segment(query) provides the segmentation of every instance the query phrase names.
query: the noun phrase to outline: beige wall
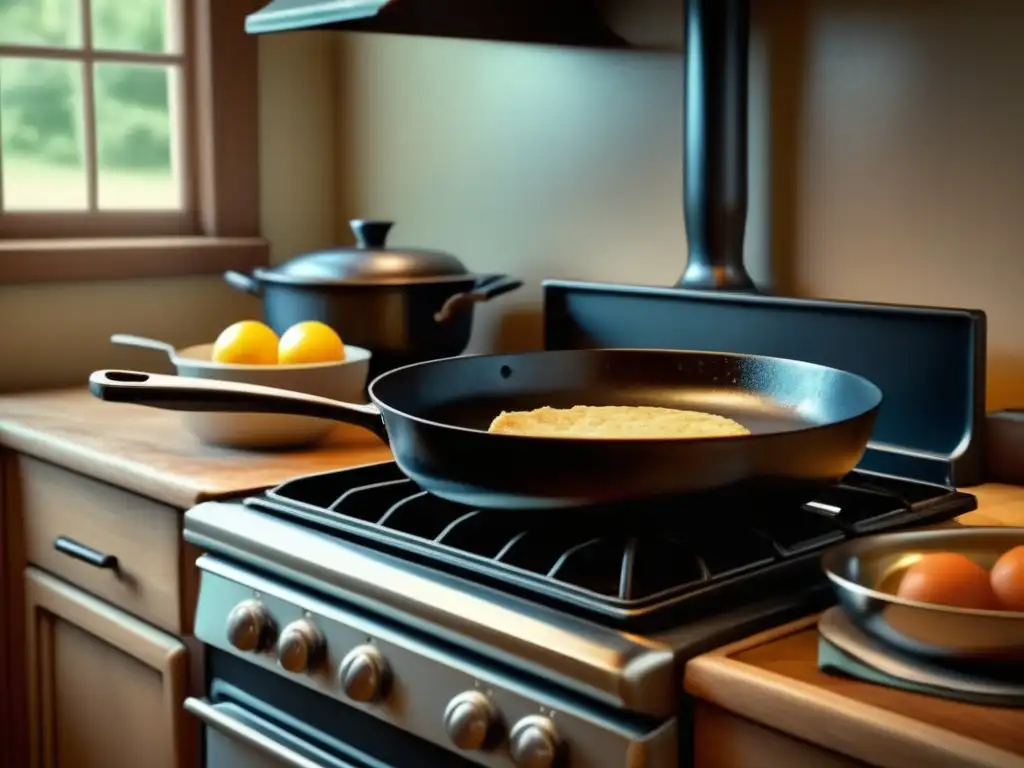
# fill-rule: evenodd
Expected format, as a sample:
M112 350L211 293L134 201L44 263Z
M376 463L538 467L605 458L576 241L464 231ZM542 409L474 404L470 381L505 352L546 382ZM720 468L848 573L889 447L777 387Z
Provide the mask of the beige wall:
M0 391L82 384L91 370L104 367L140 367L157 370L160 360L152 354L113 347L107 340L113 332L129 332L161 338L182 346L211 340L226 324L259 313L256 301L229 290L217 276L184 279L57 285L0 287ZM261 39L261 159L264 226L277 258L295 251L329 244L334 239L335 175L332 171L334 98L333 38L323 35L287 35Z
M755 0L748 261L754 276L803 295L984 308L990 316L991 405L1024 404L1024 309L1024 90L1020 80L1024 67L1024 4L1016 0ZM538 344L537 326L520 315L535 313L542 277L563 277L659 284L675 282L687 251L680 204L682 63L679 54L593 51L381 36L338 35L340 208L342 214L395 218L395 241L449 248L478 270L508 270L524 277L532 287L484 310L473 348Z
M540 279L553 276L667 285L677 279L687 252L680 205L682 61L677 53L604 52L388 36L299 34L263 38L261 46L264 218L276 259L333 241L337 221L354 215L396 219L395 241L451 249L477 270L506 270L524 276L531 287L483 309L472 349L535 346ZM747 240L749 266L758 279L804 295L982 307L990 315L991 405L1024 404L1024 340L1018 296L1024 285L1024 90L1015 82L1024 68L1024 4L1013 0L786 0L755 0L751 109L751 209ZM105 339L116 330L148 334L184 344L211 338L223 325L259 310L213 278L0 289L0 390L77 383L95 366L154 364L151 356L113 349ZM658 20L650 10L671 0L642 0L645 16Z

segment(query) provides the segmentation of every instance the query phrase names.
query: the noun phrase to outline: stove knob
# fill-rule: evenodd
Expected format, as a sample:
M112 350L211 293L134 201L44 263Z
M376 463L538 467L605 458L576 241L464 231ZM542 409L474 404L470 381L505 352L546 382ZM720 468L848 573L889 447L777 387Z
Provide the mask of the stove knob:
M388 668L386 661L375 646L367 644L353 649L343 658L338 671L339 684L346 696L360 703L369 703L382 697L387 682Z
M313 623L305 619L299 619L286 626L282 631L277 646L278 664L287 671L296 674L307 672L316 665L324 649L324 643L323 636Z
M260 602L256 600L247 600L235 606L230 613L227 620L227 637L230 644L237 649L246 652L263 650L271 645L273 638L273 621L266 607Z
M556 764L560 743L560 738L553 722L548 718L534 715L525 717L514 725L509 736L510 751L514 764L519 768L550 768Z
M452 743L460 749L469 751L482 749L487 746L497 716L489 699L478 691L467 691L456 696L449 702L444 714L444 724L445 730Z

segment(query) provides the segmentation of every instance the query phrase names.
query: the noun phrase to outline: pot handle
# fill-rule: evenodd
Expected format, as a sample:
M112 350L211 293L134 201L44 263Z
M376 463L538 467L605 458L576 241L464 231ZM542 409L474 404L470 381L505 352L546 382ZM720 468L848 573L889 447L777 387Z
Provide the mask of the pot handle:
M479 278L471 291L454 294L445 301L441 308L434 316L435 321L440 323L448 321L458 313L475 304L486 301L517 289L523 285L522 281L505 275L487 275Z
M161 352L167 355L168 359L173 360L176 354L176 350L174 346L166 342L145 337L129 334L113 334L110 338L111 343L121 345L149 349Z
M223 279L233 288L239 291L250 294L257 297L262 295L262 286L259 280L251 276L232 270L223 272Z

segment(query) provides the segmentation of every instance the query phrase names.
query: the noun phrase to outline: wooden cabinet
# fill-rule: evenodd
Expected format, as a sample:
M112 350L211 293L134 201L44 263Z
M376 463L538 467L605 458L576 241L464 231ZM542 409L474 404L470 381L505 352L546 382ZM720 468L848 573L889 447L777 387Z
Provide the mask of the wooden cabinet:
M390 460L388 447L360 430L341 425L327 441L307 451L242 453L200 445L182 426L178 413L100 401L83 388L0 397L0 768L159 766L199 763L199 740L193 717L178 714L182 693L178 667L188 664L188 695L203 695L202 645L192 636L198 580L196 549L181 539L183 511L202 501L239 495L277 484L296 475ZM26 609L25 585L31 590L31 605ZM30 712L34 734L29 760Z
M71 583L121 609L175 635L187 634L192 629L183 624L181 577L188 564L182 562L181 513L171 507L30 457L18 456L16 462L20 494L19 502L27 562ZM99 554L116 558L117 568L99 568L55 548L58 539L81 545Z
M724 709L698 701L693 709L694 731L698 735L694 744L694 764L700 768L743 768L762 765L779 766L812 766L816 768L872 768L871 764L851 758L734 714Z
M187 690L188 669L186 648L180 641L73 586L32 566L25 570L26 635L30 766L41 768L133 768L142 765L153 768L183 768L188 763L185 715L181 707Z
M13 620L20 608L21 585L19 578L16 584L11 584L11 576L20 572L8 562L9 537L6 522L10 506L9 499L8 472L11 465L11 455L0 447L0 766L17 766L17 741L14 737L16 724L15 713L16 705L21 699L15 695L16 685L10 674L15 658L20 659L20 652L16 654L13 647L20 637L15 632L22 622Z
M6 643L0 642L0 679L4 711L0 711L0 765L21 768L191 768L199 763L199 742L194 721L181 709L184 699L201 684L201 654L190 634L196 593L195 551L181 540L181 510L22 454L1 452L0 582ZM77 549L55 544L74 541Z

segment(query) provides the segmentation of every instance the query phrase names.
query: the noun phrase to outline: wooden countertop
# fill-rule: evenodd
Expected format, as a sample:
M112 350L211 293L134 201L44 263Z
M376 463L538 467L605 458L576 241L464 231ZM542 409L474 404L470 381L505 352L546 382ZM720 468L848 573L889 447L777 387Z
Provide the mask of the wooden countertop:
M959 522L970 525L983 526L997 525L1014 526L1024 526L1024 486L1015 486L990 483L981 486L965 487L960 490L977 496L979 509L958 518Z
M689 694L753 721L873 765L900 768L913 765L956 768L1024 768L1024 709L995 708L961 703L824 674L817 667L817 617L811 617L719 649L691 660L686 666L685 687ZM963 524L1024 526L1024 487L991 484L962 490L977 495L980 509L958 519Z
M278 483L296 475L390 460L392 454L382 442L363 430L342 425L315 449L286 452L259 452L205 447L183 428L178 414L146 407L102 402L83 389L73 389L0 396L0 446L24 453L185 510L200 501L248 492Z

